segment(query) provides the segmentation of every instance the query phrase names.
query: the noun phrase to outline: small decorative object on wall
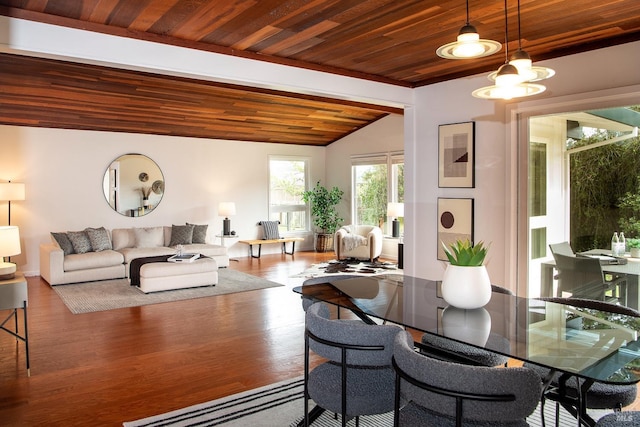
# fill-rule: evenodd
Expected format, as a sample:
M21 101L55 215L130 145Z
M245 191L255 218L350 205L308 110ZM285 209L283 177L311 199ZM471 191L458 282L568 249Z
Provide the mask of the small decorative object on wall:
M147 173L143 172L139 174L139 177L138 177L141 182L147 182L149 179L149 175Z
M448 260L442 244L448 247L458 240L468 240L473 241L474 200L469 198L438 198L438 218L437 241L437 259L444 261Z
M475 174L474 170L475 158L475 152L474 148L475 140L475 122L464 122L466 123L448 124L439 126L439 176L438 183L440 187L475 188Z

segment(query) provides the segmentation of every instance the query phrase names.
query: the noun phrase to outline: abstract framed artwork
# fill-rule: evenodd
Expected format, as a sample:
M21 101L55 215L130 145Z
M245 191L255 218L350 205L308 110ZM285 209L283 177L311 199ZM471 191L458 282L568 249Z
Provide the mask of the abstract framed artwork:
M468 198L438 198L437 208L438 212L437 245L437 260L448 261L442 245L443 243L448 247L459 239L468 239L473 243L474 205L474 199Z
M439 126L439 174L438 183L439 187L471 188L475 188L475 122L464 122L466 123L448 124Z

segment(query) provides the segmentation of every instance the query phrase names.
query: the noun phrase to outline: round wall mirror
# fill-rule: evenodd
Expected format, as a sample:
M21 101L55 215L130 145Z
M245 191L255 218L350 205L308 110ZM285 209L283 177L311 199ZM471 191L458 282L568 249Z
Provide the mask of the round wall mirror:
M103 191L106 199L111 208L120 214L132 217L143 216L153 211L158 205L162 199L164 191L164 178L162 172L157 164L146 155L131 153L119 157L111 163L104 174L103 185Z

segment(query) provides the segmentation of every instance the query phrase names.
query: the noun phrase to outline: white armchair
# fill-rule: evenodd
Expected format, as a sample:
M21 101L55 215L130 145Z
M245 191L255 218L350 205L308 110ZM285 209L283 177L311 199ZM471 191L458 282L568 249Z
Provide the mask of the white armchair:
M382 230L378 226L362 225L346 225L337 230L334 237L334 250L337 256L338 260L348 258L367 259L372 261L380 256L382 252L383 238Z

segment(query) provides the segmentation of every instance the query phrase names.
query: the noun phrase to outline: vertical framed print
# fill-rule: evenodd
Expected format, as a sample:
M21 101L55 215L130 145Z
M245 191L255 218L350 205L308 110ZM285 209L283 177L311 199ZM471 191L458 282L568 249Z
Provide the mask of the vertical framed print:
M468 198L438 198L437 209L438 209L437 244L437 260L448 261L442 243L448 247L457 240L463 240L468 239L473 243L474 205L474 199Z
M438 184L440 188L450 187L461 188L475 188L475 122L464 122L466 123L448 124L439 126L439 173Z

